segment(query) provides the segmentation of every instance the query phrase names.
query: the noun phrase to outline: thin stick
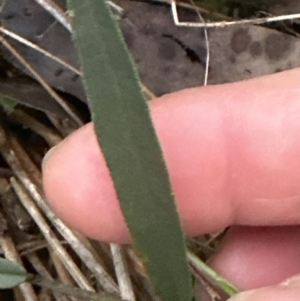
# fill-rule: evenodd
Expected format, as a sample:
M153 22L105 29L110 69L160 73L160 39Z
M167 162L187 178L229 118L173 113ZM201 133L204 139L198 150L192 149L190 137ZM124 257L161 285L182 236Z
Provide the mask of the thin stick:
M63 60L47 51L39 46L33 43L19 35L18 35L11 31L4 28L5 27L0 26L0 32L4 33L5 35L30 48L42 54L63 66L72 71L76 74L81 76L82 74L79 70Z
M56 269L56 271L62 284L67 285L74 286L74 284L73 280L63 264L60 259L55 252L50 248L49 247L49 251L51 259ZM77 298L73 297L75 296L70 296L70 299L73 301L77 301Z
M40 240L26 241L19 244L18 245L18 249L20 253L21 256L26 256L42 249L48 248L49 245L48 245L47 241L43 239L38 239ZM65 242L61 242L62 244Z
M90 291L94 291L93 287L89 283L85 276L83 275L70 256L62 246L59 241L56 237L54 233L48 225L35 204L28 195L23 186L13 177L11 179L11 183L22 204L26 209L33 219L38 226L40 230L49 244L56 252L77 283L80 287Z
M52 124L60 134L64 137L68 136L70 134L75 131L78 127L73 125L75 124L71 122L67 119L63 119L59 117L54 113L49 111L50 112L46 112L46 114L48 118Z
M72 32L72 28L70 18L66 14L54 1L50 0L34 0L47 11L59 22L70 32Z
M29 261L34 268L42 278L52 281L54 281L54 280L49 272L46 268L43 263L36 254L37 253L31 253L26 256ZM63 296L59 296L57 293L53 292L54 298L58 301L68 301L67 297Z
M112 256L114 264L116 275L118 282L119 285L121 298L126 300L135 301L135 296L133 290L132 284L125 260L123 255L123 251L121 247L117 244L111 243L110 246Z
M5 147L6 134L3 129L0 128L0 145L2 148L2 154L5 159L18 178L47 217L61 234L65 238L85 264L94 274L99 282L107 292L119 294L118 288L114 281L102 266L97 261L91 252L85 247L74 233L58 218L47 204L44 195L38 187L40 186L40 180L36 180L38 184L37 186L31 179L32 177L37 178L39 173L24 150L22 151L24 159L26 156L26 162L27 166L26 170L30 170L32 174L30 178L22 165L14 150ZM18 143L18 153L21 153L22 148ZM14 141L14 145L16 145L18 141ZM53 249L57 249L54 246Z
M97 293L80 289L77 287L75 287L64 285L56 281L51 281L43 279L39 277L33 277L30 279L29 277L28 281L33 284L37 285L44 288L48 288L58 293L60 293L80 298L80 300L99 301L126 301L122 299L121 299L117 296L113 294L103 293Z
M17 122L22 124L23 126L28 127L45 139L50 147L52 147L58 144L62 141L62 137L55 132L52 128L47 127L43 124L35 119L25 112L23 110L15 109L11 114L12 119Z
M82 122L77 116L70 108L65 102L53 89L28 63L15 49L15 48L8 43L6 39L2 37L1 43L13 54L16 58L33 76L44 88L59 104L69 115L77 124L78 126L82 126L83 124Z

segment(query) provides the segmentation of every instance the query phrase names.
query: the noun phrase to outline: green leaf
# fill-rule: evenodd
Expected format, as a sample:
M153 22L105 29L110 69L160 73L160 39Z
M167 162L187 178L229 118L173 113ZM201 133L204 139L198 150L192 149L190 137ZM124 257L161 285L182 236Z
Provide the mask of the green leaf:
M73 20L73 27L81 61L84 81L90 103L96 133L113 180L123 213L133 238L136 247L139 252L156 291L163 301L189 301L192 297L191 277L188 268L184 240L161 149L154 130L147 105L141 93L136 73L120 32L104 0L69 0L69 7Z
M15 107L18 103L17 101L5 95L0 94L0 106L2 106L2 107L7 114L11 114L14 111Z
M188 253L188 257L192 265L196 267L196 268L207 276L212 280L214 284L219 287L230 296L232 296L238 293L239 293L239 291L237 287L236 287L227 280L218 274L211 268L201 260L195 255L193 253L189 252Z
M12 288L22 283L26 280L27 276L28 275L26 271L22 266L15 262L13 262L3 258L0 258L0 289L7 289Z

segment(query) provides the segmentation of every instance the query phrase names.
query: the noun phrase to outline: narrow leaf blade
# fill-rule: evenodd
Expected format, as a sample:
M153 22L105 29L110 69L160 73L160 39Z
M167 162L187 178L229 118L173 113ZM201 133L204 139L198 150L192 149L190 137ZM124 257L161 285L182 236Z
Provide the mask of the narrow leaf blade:
M189 301L192 296L191 281L186 258L184 240L163 157L152 123L147 105L141 93L135 71L118 28L112 17L104 0L69 0L69 7L73 16L73 24L84 76L84 81L91 107L96 133L113 180L122 210L136 246L142 258L149 275L159 296L165 301Z

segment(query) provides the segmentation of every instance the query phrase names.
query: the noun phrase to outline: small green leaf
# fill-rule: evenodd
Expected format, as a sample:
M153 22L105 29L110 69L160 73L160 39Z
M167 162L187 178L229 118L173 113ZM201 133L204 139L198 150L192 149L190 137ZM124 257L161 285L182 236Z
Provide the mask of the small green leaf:
M210 278L213 282L215 284L219 287L230 296L233 296L239 292L238 288L236 287L227 280L218 274L211 268L191 252L188 252L188 257L192 265L193 265L200 271Z
M28 275L26 271L22 266L15 262L13 262L3 258L0 258L0 289L7 289L12 288L22 283L26 280L27 276Z
M1 95L0 93L0 106L2 106L2 107L7 114L11 114L14 111L15 107L18 103L17 101L11 98L6 96L7 95Z

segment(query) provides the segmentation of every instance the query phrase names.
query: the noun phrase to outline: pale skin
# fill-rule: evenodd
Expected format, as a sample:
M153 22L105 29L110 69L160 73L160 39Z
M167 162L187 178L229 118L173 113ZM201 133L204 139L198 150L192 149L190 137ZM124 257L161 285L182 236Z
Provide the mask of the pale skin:
M242 290L251 290L239 294L231 300L264 301L298 301L300 297L300 96L300 68L289 71L238 83L190 89L167 95L150 102L150 109L154 125L163 150L182 223L187 234L192 235L218 231L226 227L231 226L221 250L210 262L214 269L231 281ZM130 236L121 213L115 191L101 151L97 144L92 124L87 124L67 138L51 152L44 165L44 187L51 206L66 223L75 229L89 236L103 241L125 243L130 242Z

